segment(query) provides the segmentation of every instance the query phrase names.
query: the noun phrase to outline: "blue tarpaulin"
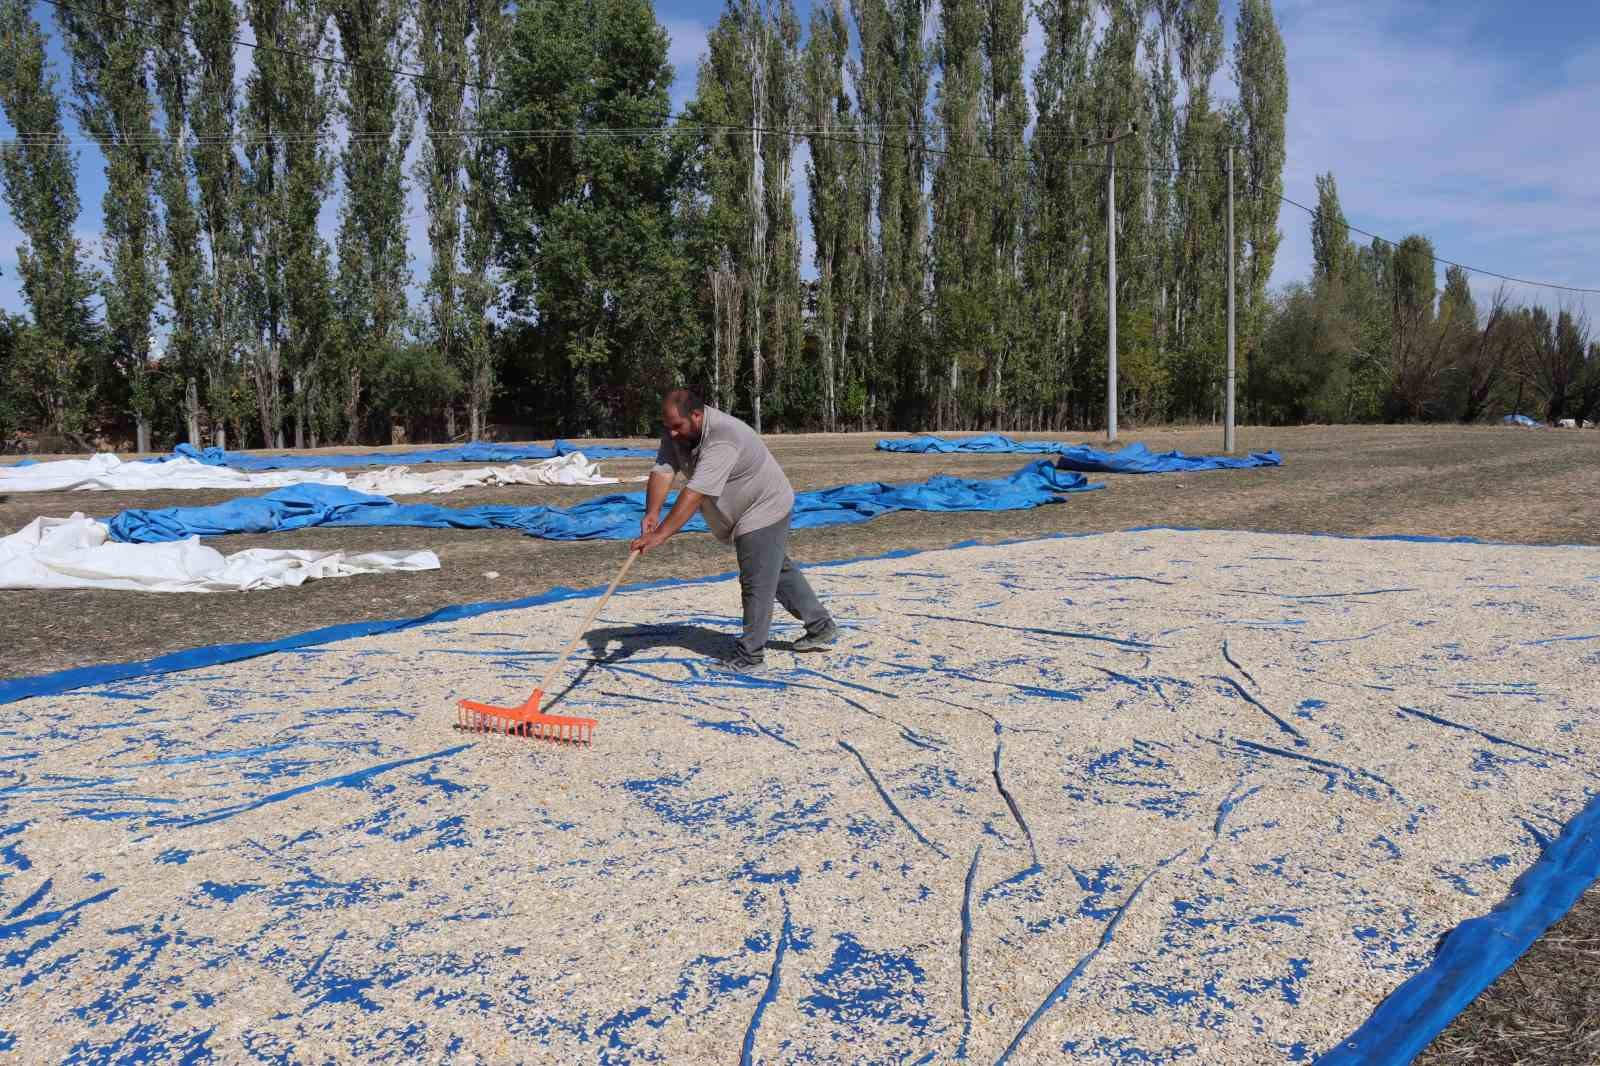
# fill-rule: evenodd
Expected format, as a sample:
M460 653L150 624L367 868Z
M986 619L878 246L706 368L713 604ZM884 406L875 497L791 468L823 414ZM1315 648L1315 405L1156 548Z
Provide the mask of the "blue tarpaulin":
M946 438L931 436L879 440L878 450L905 453L972 453L976 454L1029 453L1058 455L1058 467L1068 470L1108 473L1164 473L1281 465L1282 459L1275 451L1253 452L1246 456L1192 456L1176 451L1155 453L1142 443L1131 443L1115 452L1107 452L1089 446L1047 441L1019 441L1000 435L989 434L964 438Z
M877 450L906 453L982 453L987 454L1018 453L1054 454L1069 446L1057 442L1043 441L1018 441L1002 435L987 434L962 438L946 438L933 435L914 436L909 438L879 440Z
M452 508L429 504L399 504L386 497L363 494L338 486L303 484L210 506L125 511L108 521L113 539L125 542L150 543L240 533L262 533L322 526L396 526L518 530L530 536L556 540L618 540L636 537L644 511L643 492L603 495L568 508L502 505ZM1026 509L1060 501L1060 494L1102 488L1076 473L1057 469L1047 460L1039 460L1002 479L972 480L939 475L916 484L859 483L797 494L793 526L799 528L859 523L893 511L996 511ZM703 532L705 524L697 514L684 528Z
M172 455L142 461L165 462L175 458L187 458L212 466L224 466L249 472L289 469L318 469L456 462L502 462L549 459L580 451L591 460L624 457L655 457L655 450L603 445L580 446L558 439L549 447L536 444L499 444L479 442L454 447L355 454L306 454L252 455L210 447L200 450L187 443L178 445Z
M1543 424L1528 416L1521 414L1509 414L1503 417L1503 424L1537 428Z

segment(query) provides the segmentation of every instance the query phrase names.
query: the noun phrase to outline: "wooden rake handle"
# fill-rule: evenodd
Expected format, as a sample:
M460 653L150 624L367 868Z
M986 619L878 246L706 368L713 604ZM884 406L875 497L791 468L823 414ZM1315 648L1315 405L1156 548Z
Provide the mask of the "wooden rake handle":
M628 556L617 575L589 613L572 639L548 671L537 690L543 693L584 636L595 619L604 607L641 552L633 549Z

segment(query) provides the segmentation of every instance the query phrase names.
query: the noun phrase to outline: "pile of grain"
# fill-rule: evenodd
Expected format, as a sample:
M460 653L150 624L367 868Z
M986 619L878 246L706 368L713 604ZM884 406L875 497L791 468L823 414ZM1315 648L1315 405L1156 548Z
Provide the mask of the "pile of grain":
M589 605L581 600L0 707L0 959L0 1046L27 1061L109 1057L141 1045L157 1060L204 1048L229 1061L736 1061L747 1039L755 1061L1090 1060L1291 1061L1332 1045L1431 955L1439 934L1494 905L1595 786L1600 720L1593 691L1600 554L1581 550L1368 542L1248 534L1147 532L956 550L812 570L846 635L827 655L793 657L780 630L760 680L715 675L705 661L737 633L737 584L680 585L618 596L567 678L581 682L553 706L601 720L592 750L559 750L456 733L454 699L519 700Z

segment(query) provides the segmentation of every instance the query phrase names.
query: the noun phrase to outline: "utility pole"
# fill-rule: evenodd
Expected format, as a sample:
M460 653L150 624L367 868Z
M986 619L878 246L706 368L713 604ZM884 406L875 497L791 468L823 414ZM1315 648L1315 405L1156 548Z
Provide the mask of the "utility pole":
M1108 285L1108 350L1106 416L1108 443L1117 441L1117 290L1115 190L1115 146L1118 141L1137 133L1137 124L1131 124L1121 132L1109 132L1100 143L1085 137L1084 144L1086 148L1097 143L1104 144L1107 150L1107 209Z
M1224 453L1232 453L1235 449L1235 298L1234 193L1234 146L1230 144L1227 150L1227 241L1228 245L1227 262L1227 336Z

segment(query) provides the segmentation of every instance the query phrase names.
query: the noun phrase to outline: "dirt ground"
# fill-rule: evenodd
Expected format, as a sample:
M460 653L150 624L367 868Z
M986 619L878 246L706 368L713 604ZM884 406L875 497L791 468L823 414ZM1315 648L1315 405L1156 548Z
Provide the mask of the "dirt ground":
M1284 467L1160 476L1105 476L1106 491L1069 496L1063 504L1025 512L889 515L863 525L799 531L790 549L799 562L1048 534L1164 525L1307 533L1467 535L1510 542L1600 544L1600 434L1491 427L1244 427L1240 447L1280 451ZM353 550L433 548L443 564L438 572L330 580L283 592L204 596L106 592L0 592L0 676L32 675L76 666L132 660L199 645L269 639L341 622L414 616L455 603L521 598L561 586L580 587L607 582L624 556L623 544L543 542L511 532L352 527L208 540L224 552L260 546ZM1416 1060L1428 1066L1600 1063L1600 892L1597 887ZM772 448L799 491L858 481L916 481L937 473L986 478L1007 475L1030 458L1022 456L908 456L874 452L875 435L773 437ZM0 497L0 532L10 533L38 515L109 515L126 508L202 505L231 497L231 491L38 493ZM702 534L681 536L634 566L636 580L698 576L731 570L732 552ZM497 503L564 505L615 489L518 487L464 491L427 500L452 507ZM1123 439L1192 452L1216 451L1219 428L1125 431ZM603 462L608 474L642 473L647 459Z

